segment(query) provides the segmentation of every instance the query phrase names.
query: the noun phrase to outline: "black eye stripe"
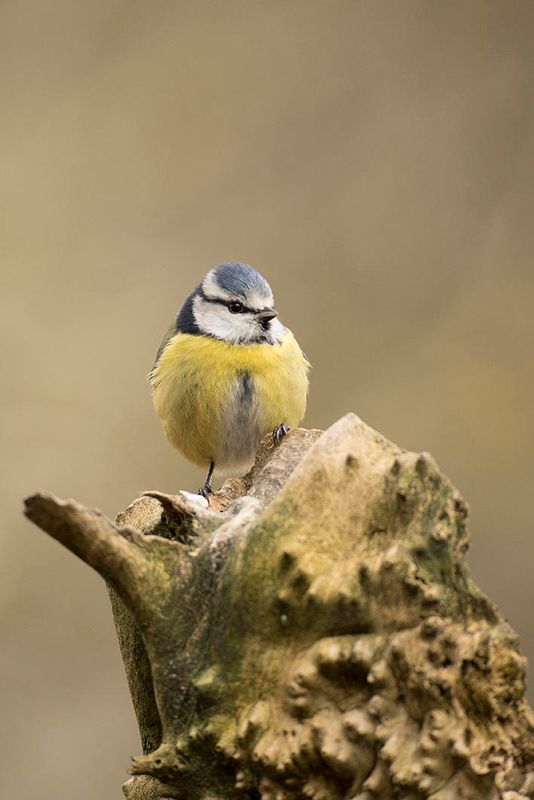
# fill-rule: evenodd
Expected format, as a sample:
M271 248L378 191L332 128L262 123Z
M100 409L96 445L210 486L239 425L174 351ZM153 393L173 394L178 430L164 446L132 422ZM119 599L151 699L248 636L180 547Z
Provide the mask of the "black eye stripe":
M246 306L240 301L235 300L228 300L221 298L211 297L207 295L202 291L199 293L203 300L209 303L221 305L226 306L230 311L230 306L234 304L239 305L240 309L230 313L257 313L257 310Z
M211 298L206 296L204 299L208 302L214 304L222 305L226 307L230 310L232 305L239 305L239 310L236 309L233 313L254 313L253 309L248 308L238 301L229 301L221 299L215 298Z

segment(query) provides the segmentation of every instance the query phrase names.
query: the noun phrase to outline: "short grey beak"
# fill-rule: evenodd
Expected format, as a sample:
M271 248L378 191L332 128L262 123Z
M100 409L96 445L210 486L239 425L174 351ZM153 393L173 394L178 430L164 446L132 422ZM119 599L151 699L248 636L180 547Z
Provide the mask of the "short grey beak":
M274 318L278 316L277 311L273 308L266 307L255 314L257 318L262 321L269 321Z

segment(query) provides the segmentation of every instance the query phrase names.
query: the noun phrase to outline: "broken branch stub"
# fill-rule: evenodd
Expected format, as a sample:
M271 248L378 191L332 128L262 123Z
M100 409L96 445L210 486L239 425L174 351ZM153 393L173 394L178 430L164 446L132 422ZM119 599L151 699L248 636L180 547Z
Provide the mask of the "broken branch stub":
M133 760L133 778L122 787L129 800L154 798L288 800L521 800L534 797L534 742L532 714L524 699L525 661L518 653L516 636L494 606L470 580L464 561L468 543L465 502L429 455L404 452L350 413L325 432L295 430L276 449L266 439L249 476L226 483L208 510L184 496L169 497L154 491L136 501L112 523L80 506L40 495L28 500L27 515L101 573L110 584L116 623L145 753Z

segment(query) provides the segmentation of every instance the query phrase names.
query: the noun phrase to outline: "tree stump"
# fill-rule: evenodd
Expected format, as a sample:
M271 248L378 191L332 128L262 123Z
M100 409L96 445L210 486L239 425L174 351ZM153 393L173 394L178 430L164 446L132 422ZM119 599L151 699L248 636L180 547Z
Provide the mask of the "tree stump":
M278 447L264 439L254 469L242 479L227 481L207 509L192 496L147 492L112 522L98 512L41 492L26 500L26 516L98 571L107 582L145 754L133 759L132 776L122 789L129 800L176 798L183 800L424 800L523 800L534 797L534 742L532 714L524 698L526 661L519 655L517 637L495 607L471 581L465 563L468 540L465 501L428 454L406 453L350 413L325 432L293 430Z

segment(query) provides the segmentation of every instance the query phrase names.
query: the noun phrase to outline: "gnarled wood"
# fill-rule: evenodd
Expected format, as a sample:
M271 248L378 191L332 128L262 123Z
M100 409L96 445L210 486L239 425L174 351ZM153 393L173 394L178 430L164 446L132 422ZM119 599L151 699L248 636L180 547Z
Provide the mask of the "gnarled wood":
M41 494L27 500L27 516L97 569L110 584L117 627L142 738L144 755L133 760L133 778L123 787L127 798L238 798L334 800L517 800L534 797L534 739L531 713L524 699L525 662L518 653L516 636L495 608L470 580L464 560L468 544L465 502L429 456L404 452L350 414L324 432L296 430L277 448L264 441L254 468L246 478L227 482L208 509L192 497L151 492L134 502L114 523L78 505Z

